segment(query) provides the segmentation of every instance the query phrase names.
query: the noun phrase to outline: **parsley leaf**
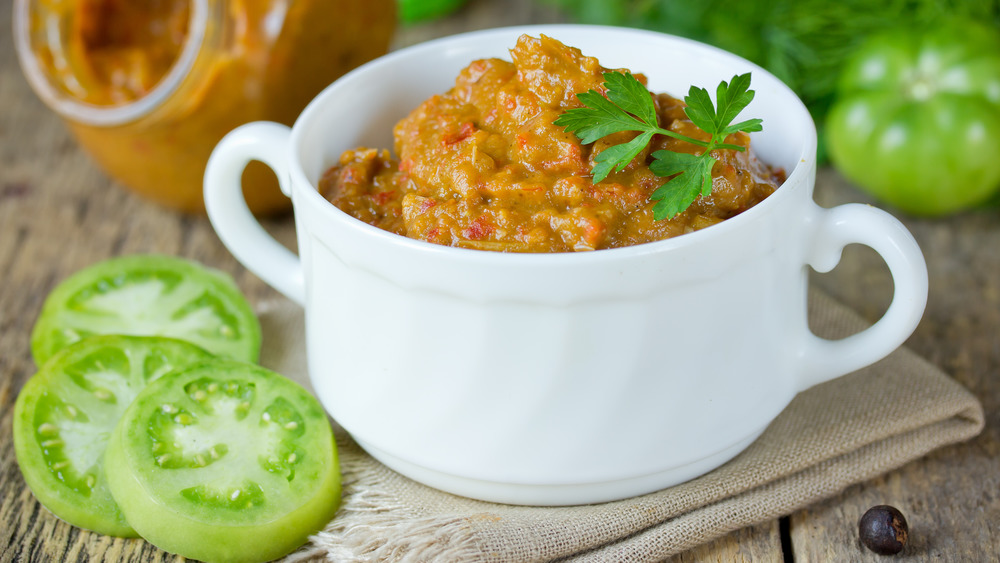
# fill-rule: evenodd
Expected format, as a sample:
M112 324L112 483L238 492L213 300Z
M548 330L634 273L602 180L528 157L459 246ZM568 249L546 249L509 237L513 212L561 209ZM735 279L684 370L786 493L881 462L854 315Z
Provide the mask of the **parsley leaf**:
M653 154L654 160L650 165L650 170L660 177L676 175L673 179L662 185L650 195L650 199L656 201L653 208L655 218L671 218L687 209L699 195L707 195L711 192L712 182L711 170L717 160L713 157L661 150Z
M707 142L685 136L659 127L655 106L648 89L629 73L608 72L603 74L606 97L594 89L576 95L584 107L567 110L555 120L554 124L574 133L586 145L611 134L626 131L634 131L640 133L629 142L608 147L595 157L595 165L592 170L594 184L603 181L611 172L621 172L649 143L655 134L666 135L705 148L699 155L662 150L654 152L650 168L656 175L670 178L652 193L654 219L672 218L687 209L697 197L710 195L712 186L711 172L716 160L710 153L717 149L746 150L741 146L724 143L726 136L736 132L754 132L762 130L762 120L750 119L732 125L736 117L754 99L754 91L749 89L751 78L749 73L734 76L729 83L722 81L717 88L715 105L706 89L692 86L685 98L685 113L691 122L711 136Z
M574 132L584 144L590 144L603 137L617 132L635 130L646 124L625 112L619 107L596 91L592 90L577 95L578 99L588 107L576 108L569 110L557 118L554 124L565 127L565 130Z
M655 126L657 122L656 110L648 91L642 84L630 74L614 73L604 73L605 85L608 91L608 99L627 112L639 118L642 122Z

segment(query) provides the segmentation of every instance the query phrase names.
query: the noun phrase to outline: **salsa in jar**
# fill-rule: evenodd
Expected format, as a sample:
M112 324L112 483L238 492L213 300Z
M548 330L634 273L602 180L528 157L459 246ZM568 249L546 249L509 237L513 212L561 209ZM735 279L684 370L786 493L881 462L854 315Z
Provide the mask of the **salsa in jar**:
M81 144L112 177L131 189L163 205L190 212L203 211L203 174L210 152L227 132L248 121L269 120L290 125L313 97L343 73L386 52L396 26L395 0L14 0L15 41L24 73L40 97L63 117ZM290 204L267 167L253 163L244 176L246 200L253 211L267 213L286 209Z
M698 154L701 147L660 134L624 169L595 184L591 173L595 157L608 147L631 140L636 133L622 131L588 145L553 123L566 110L582 106L575 94L593 89L603 92L603 68L596 59L546 36L521 36L511 51L512 61L489 59L474 61L459 74L453 88L424 102L394 127L394 155L385 149L361 148L345 152L320 180L320 192L337 207L364 222L401 235L448 246L508 252L566 252L616 248L665 239L710 226L739 214L765 199L784 181L783 173L760 162L750 150L716 149L711 194L698 198L687 210L670 219L654 220L651 194L667 180L650 171L651 153L662 149ZM652 94L660 127L703 141L710 137L687 118L682 101L665 94ZM725 142L749 148L750 136L741 132L730 135Z

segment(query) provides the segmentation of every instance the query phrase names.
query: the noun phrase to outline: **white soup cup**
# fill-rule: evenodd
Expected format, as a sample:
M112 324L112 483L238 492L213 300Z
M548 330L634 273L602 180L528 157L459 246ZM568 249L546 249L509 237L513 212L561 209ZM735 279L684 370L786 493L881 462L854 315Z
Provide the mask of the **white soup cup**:
M812 201L816 167L816 131L809 113L794 93L770 73L732 54L689 40L642 30L572 25L499 28L451 37L400 50L361 67L333 83L308 106L292 128L258 121L235 130L218 145L206 169L205 195L208 214L223 243L250 270L304 308L310 380L319 398L334 418L372 456L412 479L456 494L505 503L544 505L595 503L652 492L698 476L729 460L752 442L799 391L866 366L889 354L911 334L923 312L927 291L926 265L914 239L896 219L875 208L854 203L824 210ZM645 73L651 91L683 96L693 83L714 92L717 82L751 70L756 97L744 115L763 119L763 132L752 134L752 147L763 161L787 171L787 181L764 202L727 221L677 238L625 248L582 253L510 254L444 247L385 232L346 215L317 193L318 179L343 151L360 146L391 148L393 125L428 97L448 90L461 69L477 58L504 57L522 33L548 35L599 59L603 66ZM808 270L828 271L837 264L845 244L867 244L882 256L893 276L894 296L884 316L867 330L835 342L816 337L807 326ZM272 167L293 204L298 242L297 256L270 237L249 212L241 195L240 174L249 160L260 160Z

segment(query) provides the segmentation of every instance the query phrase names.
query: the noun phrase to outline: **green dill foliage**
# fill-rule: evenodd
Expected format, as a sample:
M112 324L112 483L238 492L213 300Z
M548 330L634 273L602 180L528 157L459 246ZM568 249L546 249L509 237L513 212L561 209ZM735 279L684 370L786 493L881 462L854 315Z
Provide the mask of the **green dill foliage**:
M734 76L730 82L721 81L716 91L716 105L706 89L692 86L684 100L687 105L684 110L691 122L711 136L708 141L699 140L659 127L656 110L649 91L629 73L608 72L603 75L606 97L594 90L577 94L578 98L585 107L570 109L555 119L554 124L574 133L585 144L590 144L610 134L627 131L640 133L629 142L608 147L596 156L592 171L594 184L603 181L611 172L620 172L649 144L656 133L679 139L703 148L702 154L678 153L666 150L654 151L650 169L659 176L671 178L651 194L650 199L656 202L653 208L654 219L672 218L687 209L698 197L710 194L712 185L712 169L716 161L711 152L717 149L746 150L741 146L724 143L726 136L736 132L753 132L762 130L761 119L753 119L732 123L743 109L753 100L754 91L749 89L751 79L750 73Z

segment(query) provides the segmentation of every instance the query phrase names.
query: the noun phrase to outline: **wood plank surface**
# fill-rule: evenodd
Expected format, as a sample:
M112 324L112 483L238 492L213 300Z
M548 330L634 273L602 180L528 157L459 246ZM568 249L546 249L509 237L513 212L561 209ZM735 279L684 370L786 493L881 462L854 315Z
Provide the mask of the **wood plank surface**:
M29 334L45 295L65 276L96 261L124 253L157 252L192 258L229 272L253 302L278 296L274 291L241 267L221 244L205 218L178 215L132 195L109 180L77 146L63 124L33 94L19 71L9 32L0 34L0 562L97 561L178 561L141 540L115 539L76 529L56 519L34 500L17 468L11 438L11 410L19 389L36 370L29 353ZM988 424L982 435L968 443L945 448L884 477L854 487L829 500L781 519L743 530L673 558L675 563L702 561L886 561L864 550L858 543L856 521L871 504L890 503L902 509L911 523L911 546L898 561L1000 561L1000 319L1000 210L992 208L935 220L902 217L927 255L931 281L928 311L908 345L950 373L984 402ZM531 0L472 0L464 10L442 21L399 30L396 47L455 32L504 25L561 21L563 16ZM885 267L870 250L850 248L835 272L814 277L818 285L871 320L878 317L887 304L892 287ZM829 168L820 170L816 199L827 206L849 201L870 201ZM287 216L265 222L270 231L289 246L294 246L294 226ZM9 2L0 7L0 29L11 30Z

